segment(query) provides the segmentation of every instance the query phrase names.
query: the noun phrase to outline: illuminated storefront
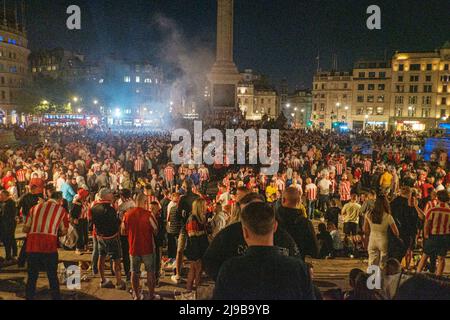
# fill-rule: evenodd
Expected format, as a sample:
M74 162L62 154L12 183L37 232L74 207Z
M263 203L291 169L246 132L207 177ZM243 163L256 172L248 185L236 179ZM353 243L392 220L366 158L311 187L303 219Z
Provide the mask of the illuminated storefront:
M426 124L420 121L397 121L395 127L396 130L399 131L424 131L426 128Z

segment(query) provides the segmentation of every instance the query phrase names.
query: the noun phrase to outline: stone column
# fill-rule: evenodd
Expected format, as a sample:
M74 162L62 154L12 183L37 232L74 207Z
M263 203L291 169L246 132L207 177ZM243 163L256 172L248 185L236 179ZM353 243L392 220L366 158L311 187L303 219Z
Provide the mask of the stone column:
M218 7L217 14L217 49L216 58L217 62L221 61L226 62L233 62L233 33L234 13L233 15L234 0L217 0Z

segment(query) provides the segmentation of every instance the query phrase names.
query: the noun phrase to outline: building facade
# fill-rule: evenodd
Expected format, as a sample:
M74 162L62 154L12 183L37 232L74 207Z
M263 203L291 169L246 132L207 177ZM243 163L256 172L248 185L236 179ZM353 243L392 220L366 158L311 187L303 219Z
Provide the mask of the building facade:
M398 52L392 57L391 110L390 124L393 129L400 130L415 130L417 131L438 126L440 123L447 122L450 115L450 42L448 42L441 48L433 52Z
M370 61L366 60L355 63L353 71L353 91L351 109L351 115L348 120L349 124L349 128L359 130L364 128L369 129L376 129L387 130L389 121L390 111L391 72L390 62L382 61Z
M14 7L9 8L5 6L3 12L0 22L0 123L6 124L10 123L14 124L20 121L20 110L21 108L20 97L25 87L30 80L28 69L28 58L30 53L28 46L24 15L24 8L22 4L19 16L17 2Z
M238 85L237 90L237 101L239 109L247 120L252 120L256 121L260 120L265 116L270 119L276 119L279 114L279 103L277 91L269 85L267 84L267 80L262 76L253 72L251 69L246 69L241 75L241 80Z
M329 72L320 72L315 75L313 80L312 101L312 115L311 120L313 123L314 127L326 129L330 129L338 124L343 125L348 124L348 119L351 114L352 104L353 85L351 72L342 72L333 71Z
M64 81L70 83L88 80L97 80L103 72L98 65L91 64L86 61L84 55L63 49L64 48L54 48L56 49L34 51L30 55L30 64L31 74L34 80L35 79L41 76Z
M283 108L286 119L290 120L293 125L298 128L301 127L306 127L311 118L312 114L312 94L310 90L296 90L293 94L289 95Z

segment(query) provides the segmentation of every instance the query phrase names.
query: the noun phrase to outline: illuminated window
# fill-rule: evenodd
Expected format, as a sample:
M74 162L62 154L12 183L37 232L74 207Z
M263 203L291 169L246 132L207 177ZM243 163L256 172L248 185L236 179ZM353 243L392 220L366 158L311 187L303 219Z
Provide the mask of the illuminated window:
M374 96L368 96L367 98L367 102L372 103L374 102Z
M379 115L383 115L384 113L384 107L377 107L376 110L376 114Z
M431 114L430 110L432 109L428 108L422 108L422 117L430 117L430 112Z
M136 83L140 83L140 76L136 76Z
M34 67L33 69L32 67L32 72L36 73L37 71L38 70Z
M131 77L129 76L125 76L124 78L124 82L129 83L131 82Z
M144 83L151 83L151 79L147 78L145 78Z
M401 107L397 106L395 110L395 113L396 117L402 117L403 111L403 107Z

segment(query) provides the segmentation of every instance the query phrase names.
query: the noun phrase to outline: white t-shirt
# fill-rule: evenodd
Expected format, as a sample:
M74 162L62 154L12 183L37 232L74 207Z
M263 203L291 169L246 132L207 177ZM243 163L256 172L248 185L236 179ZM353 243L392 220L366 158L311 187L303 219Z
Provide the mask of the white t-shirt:
M330 180L323 178L325 179L321 179L318 184L318 187L321 195L328 195L330 191L330 188L332 184Z

